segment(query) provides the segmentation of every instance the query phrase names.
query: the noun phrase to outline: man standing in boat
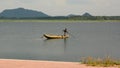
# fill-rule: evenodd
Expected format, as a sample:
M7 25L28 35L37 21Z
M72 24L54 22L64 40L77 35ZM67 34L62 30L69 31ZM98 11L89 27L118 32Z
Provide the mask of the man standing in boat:
M64 32L64 35L65 37L68 32L67 28L66 28L62 31Z

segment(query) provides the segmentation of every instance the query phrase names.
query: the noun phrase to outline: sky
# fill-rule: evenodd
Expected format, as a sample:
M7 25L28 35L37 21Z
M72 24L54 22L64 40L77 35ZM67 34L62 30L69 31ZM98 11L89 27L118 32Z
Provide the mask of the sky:
M22 7L22 8L35 10L40 11L52 16L65 16L70 14L81 15L85 13L86 12L87 12L95 16L120 16L120 0L0 0L0 12L1 12L6 9L11 9L18 8Z

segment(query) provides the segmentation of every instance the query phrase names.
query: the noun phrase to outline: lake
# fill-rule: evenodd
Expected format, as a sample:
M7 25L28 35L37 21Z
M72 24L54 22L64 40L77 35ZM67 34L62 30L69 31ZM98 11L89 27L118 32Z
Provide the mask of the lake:
M60 61L69 61L74 62L81 61L79 60L83 57L93 56L91 57L102 57L109 56L115 58L120 58L120 22L1 22L0 25L0 58L7 59L16 59L35 60L41 60ZM70 38L66 39L54 39L48 40L42 37L43 34L63 34L62 30L65 28L67 28L70 34Z

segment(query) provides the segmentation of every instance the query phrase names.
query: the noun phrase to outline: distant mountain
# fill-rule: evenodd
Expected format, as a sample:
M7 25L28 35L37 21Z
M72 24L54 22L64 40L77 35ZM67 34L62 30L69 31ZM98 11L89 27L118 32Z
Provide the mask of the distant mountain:
M87 13L85 13L81 16L86 16L89 17L87 16L92 16L92 15L86 12Z
M81 15L69 14L68 17L80 16Z
M86 12L87 13L85 13L82 15L80 15L70 14L66 17L70 17L81 16L88 16L86 17L91 16L93 16L91 14Z
M38 18L43 17L50 17L48 15L42 12L37 11L33 10L26 9L22 8L18 8L14 9L7 9L0 13L0 17L9 18L35 18L40 17Z

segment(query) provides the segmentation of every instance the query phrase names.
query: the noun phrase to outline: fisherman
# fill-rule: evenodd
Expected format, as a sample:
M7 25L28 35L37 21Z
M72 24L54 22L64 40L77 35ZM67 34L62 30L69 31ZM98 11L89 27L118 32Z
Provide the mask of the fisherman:
M64 33L64 35L65 37L68 32L66 27L63 31Z

